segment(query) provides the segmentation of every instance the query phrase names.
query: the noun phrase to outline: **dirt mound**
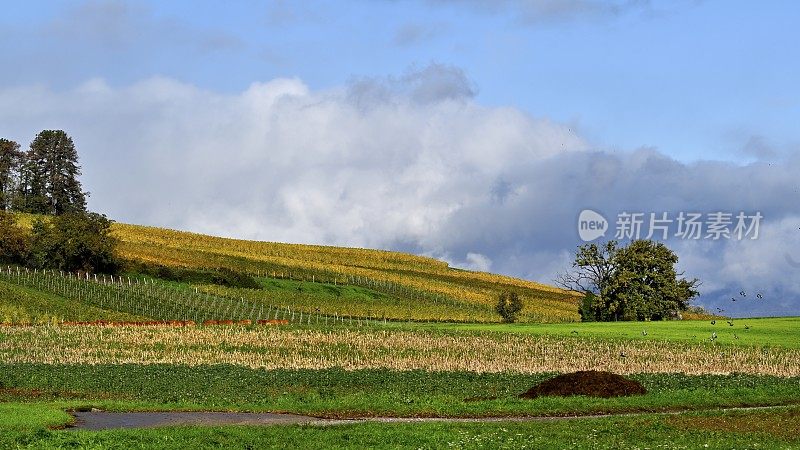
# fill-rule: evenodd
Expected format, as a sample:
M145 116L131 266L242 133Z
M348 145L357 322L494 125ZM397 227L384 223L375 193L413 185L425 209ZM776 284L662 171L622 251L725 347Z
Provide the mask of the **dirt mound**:
M536 398L542 396L567 396L580 395L605 398L646 394L646 389L638 382L612 373L600 371L580 371L573 373L560 375L540 383L521 395L520 398Z

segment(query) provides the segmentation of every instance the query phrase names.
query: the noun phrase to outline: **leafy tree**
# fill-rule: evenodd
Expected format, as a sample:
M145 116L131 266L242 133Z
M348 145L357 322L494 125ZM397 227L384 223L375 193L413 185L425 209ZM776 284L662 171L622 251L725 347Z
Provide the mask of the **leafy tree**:
M516 321L519 313L521 312L523 306L522 301L516 292L504 291L500 293L496 307L496 310L503 320L503 322L512 323Z
M691 299L698 295L697 287L700 282L696 279L688 280L674 270L679 257L662 243L646 240L635 240L626 247L618 247L617 241L611 241L603 246L589 244L579 247L572 271L560 275L556 282L563 287L584 293L585 297L580 307L583 320L660 320L687 308Z
M621 311L623 320L659 320L665 318L672 312L685 310L689 305L689 300L699 294L695 289L699 281L680 278L674 267L678 260L678 256L662 243L649 240L635 240L616 254L617 268L615 275L607 287L607 296L619 299L618 303L625 306Z
M597 305L596 305L598 297L592 292L586 292L584 296L581 300L579 306L579 312L581 316L581 320L584 322L592 322L598 320L597 313Z
M11 206L14 189L13 183L15 174L19 169L23 154L19 149L19 144L8 139L0 138L0 210L7 211Z
M44 130L38 134L31 144L21 168L18 209L33 213L61 215L65 213L86 211L86 193L82 191L82 187L78 178L81 174L77 152L71 138L63 130Z
M49 223L39 220L34 223L31 240L30 265L37 268L51 268L73 272L82 271L92 273L114 273L119 270L120 265L114 253L117 241L110 233L111 220L97 213L67 213L56 217Z
M29 242L28 237L24 229L15 224L14 214L4 211L0 211L0 262L15 264L24 264L28 256Z

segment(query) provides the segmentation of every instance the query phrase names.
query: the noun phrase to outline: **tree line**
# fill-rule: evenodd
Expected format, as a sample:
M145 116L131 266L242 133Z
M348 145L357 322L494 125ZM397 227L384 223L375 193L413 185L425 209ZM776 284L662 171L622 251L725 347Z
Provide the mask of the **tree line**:
M83 191L79 177L81 173L77 150L71 137L62 130L43 130L33 139L27 151L21 151L19 143L0 137L0 262L20 265L38 269L55 269L73 272L114 273L119 270L120 265L114 254L116 241L110 234L111 220L100 214L88 212L86 206L87 192ZM41 215L34 220L30 231L18 225L15 212Z

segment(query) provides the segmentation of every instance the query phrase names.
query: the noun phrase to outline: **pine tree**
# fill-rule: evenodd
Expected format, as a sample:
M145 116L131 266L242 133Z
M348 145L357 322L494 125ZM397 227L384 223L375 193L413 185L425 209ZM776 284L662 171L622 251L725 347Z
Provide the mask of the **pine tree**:
M70 212L83 212L86 208L86 193L83 192L78 178L81 174L77 153L73 141L63 130L44 130L37 135L25 156L25 160L22 166L20 181L20 210L33 213L61 215Z
M44 171L44 159L39 155L37 156L31 148L24 154L20 169L20 174L17 194L13 202L13 209L24 212L43 214L47 214L46 203L46 187Z
M19 150L19 144L8 139L0 138L0 210L4 211L9 209L12 203L13 195L15 188L14 183L14 179L19 170L23 155Z

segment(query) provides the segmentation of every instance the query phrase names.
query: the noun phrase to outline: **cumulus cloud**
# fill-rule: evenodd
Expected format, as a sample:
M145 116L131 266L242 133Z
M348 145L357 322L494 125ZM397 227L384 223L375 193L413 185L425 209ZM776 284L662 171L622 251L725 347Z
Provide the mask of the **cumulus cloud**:
M612 217L622 211L662 212L761 211L765 218L758 241L670 241L687 275L702 278L705 305L722 305L734 293L763 291L766 300L733 305L735 314L787 314L800 312L800 285L786 254L800 262L800 216L789 199L797 198L800 157L794 153L772 163L737 164L709 161L683 164L649 147L621 153L596 149L566 126L507 107L487 107L476 102L472 85L459 69L435 64L400 76L356 80L344 87L316 92L298 79L280 79L254 84L242 92L225 95L166 78L151 78L123 87L112 87L98 78L66 91L31 85L0 90L0 135L27 142L42 128L63 128L73 136L83 161L85 187L93 192L89 206L119 220L253 239L387 248L438 256L466 269L495 271L547 282L567 266L578 243L577 215L587 207Z
M491 259L482 254L474 253L469 252L466 256L466 260L468 264L467 268L474 270L480 271L487 272L491 270Z

